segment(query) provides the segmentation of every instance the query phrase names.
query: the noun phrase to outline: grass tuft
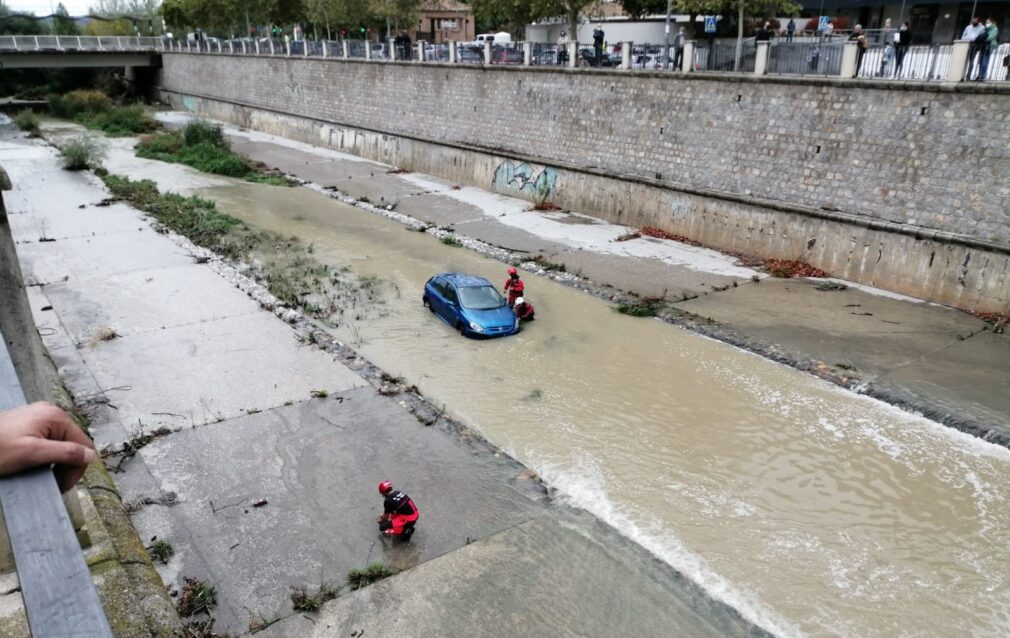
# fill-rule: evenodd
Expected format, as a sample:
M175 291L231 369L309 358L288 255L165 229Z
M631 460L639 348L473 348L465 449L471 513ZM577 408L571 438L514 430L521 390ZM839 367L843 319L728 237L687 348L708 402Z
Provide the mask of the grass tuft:
M20 112L15 116L14 121L19 130L27 132L30 137L40 137L40 120L38 116L35 112L26 109Z
M393 575L395 573L380 562L373 562L363 569L352 569L347 576L347 581L352 590L356 590Z
M167 564L169 560L174 554L174 549L171 544L163 540L157 540L147 550L153 561Z
M65 170L78 171L99 167L105 156L105 146L101 141L89 134L84 134L65 144L60 150Z
M305 612L314 612L321 608L324 603L336 598L339 592L338 588L327 583L323 583L315 595L308 595L306 587L293 587L291 597L294 610Z
M183 587L177 605L177 610L180 616L189 617L202 612L208 612L217 605L217 595L216 588L199 579L185 578Z
M631 316L640 317L656 317L662 309L665 303L664 299L660 297L646 297L634 303L624 304L620 304L615 308L617 312Z

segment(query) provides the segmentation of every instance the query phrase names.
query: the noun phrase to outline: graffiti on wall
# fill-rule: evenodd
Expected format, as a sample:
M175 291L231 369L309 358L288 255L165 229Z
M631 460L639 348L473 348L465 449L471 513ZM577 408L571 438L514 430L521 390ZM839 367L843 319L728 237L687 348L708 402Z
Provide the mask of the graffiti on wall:
M187 96L183 95L181 99L182 105L185 110L192 112L196 112L196 103L195 99L191 96Z
M500 188L516 190L534 197L545 198L552 194L555 188L557 180L557 173L555 169L545 166L537 167L528 163L522 163L506 160L499 164L495 172L492 182L493 186Z

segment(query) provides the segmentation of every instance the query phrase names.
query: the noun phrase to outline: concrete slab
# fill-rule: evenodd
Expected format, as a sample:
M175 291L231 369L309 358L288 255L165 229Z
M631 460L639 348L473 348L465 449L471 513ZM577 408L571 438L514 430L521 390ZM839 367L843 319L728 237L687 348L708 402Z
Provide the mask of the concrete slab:
M469 539L477 539L527 520L539 510L534 483L515 479L520 468L512 461L476 454L437 428L423 427L392 399L379 396L369 387L322 399L312 400L161 438L142 450L143 465L130 466L129 473L148 471L161 490L177 492L179 504L169 509L152 505L136 520L143 536L160 534L175 545L181 556L180 574L189 576L205 568L220 592L217 629L244 633L253 614L268 618L291 613L290 586L317 585L322 581L342 584L347 572L370 559L404 570L466 545ZM415 498L423 516L410 544L388 544L379 538L374 520L382 508L376 484L388 478ZM267 498L267 506L253 508L252 501ZM179 533L192 540L180 543Z
M983 332L984 322L962 312L930 304L910 302L853 288L840 291L817 291L815 282L801 279L787 280L769 278L756 285L742 286L677 304L679 308L728 324L740 330L834 365L853 366L861 379L891 384L896 392L908 392L922 400L949 406L951 413L968 413L985 423L1010 429L1010 383L1006 379L1006 361L1010 360L1010 337Z
M306 398L316 389L337 392L364 385L364 381L344 366L334 363L332 356L318 349L297 343L291 330L271 314L262 312L129 336L87 346L80 353L101 388L128 388L116 398L118 420L128 427L151 431L161 427L194 426L236 417L253 410L263 410ZM93 433L100 444L116 442L97 423Z
M13 234L19 241L30 242L37 241L43 237L60 240L118 233L137 233L146 225L136 212L123 205L116 204L108 207L88 207L82 210L76 206L68 209L47 208L43 211L34 211L30 213L11 216L11 226Z
M372 177L352 178L341 181L338 185L339 190L359 199L365 198L372 203L378 205L390 204L402 202L411 197L426 193L424 189L404 181L399 175L391 174L382 174Z
M73 343L87 343L101 327L108 326L124 337L156 330L261 312L257 304L206 266L191 264L184 266L136 271L99 278L90 278L48 285L45 292Z
M243 155L257 158L272 167L324 186L340 187L348 178L363 178L386 174L391 169L384 165L366 161L321 157L316 153L286 146L272 142L248 138L246 135L228 135L234 151Z
M666 263L654 258L624 257L604 255L582 250L569 250L555 254L544 254L548 261L565 264L566 270L594 281L647 296L663 296L669 299L675 299L707 293L716 288L743 282L742 278L722 276Z
M147 228L140 232L67 239L49 243L30 243L18 245L18 250L23 272L28 283L46 283L108 276L137 270L176 267L191 264L192 258L178 245Z
M425 194L408 198L400 202L396 211L405 214L425 222L439 226L451 225L471 221L486 219L484 214L476 207L470 204L458 201L440 194Z
M515 227L505 225L494 219L485 219L480 221L468 222L455 225L456 230L461 234L478 239L492 245L533 256L540 254L554 254L569 248L563 244L545 239L529 232Z
M267 637L298 636L328 638L353 635L418 637L425 636L507 636L598 637L629 636L656 637L682 636L695 638L749 635L745 630L716 616L713 623L702 618L691 598L657 577L655 567L629 557L584 535L584 531L548 518L538 518L326 604L316 620L296 615L264 631Z

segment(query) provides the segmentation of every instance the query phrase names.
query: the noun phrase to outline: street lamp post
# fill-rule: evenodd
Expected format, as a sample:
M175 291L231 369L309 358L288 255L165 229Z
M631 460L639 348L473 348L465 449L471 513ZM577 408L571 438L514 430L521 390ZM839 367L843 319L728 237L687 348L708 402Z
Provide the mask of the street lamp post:
M672 0L667 0L667 5L665 21L665 57L664 68L668 70L670 67L670 38L671 18Z

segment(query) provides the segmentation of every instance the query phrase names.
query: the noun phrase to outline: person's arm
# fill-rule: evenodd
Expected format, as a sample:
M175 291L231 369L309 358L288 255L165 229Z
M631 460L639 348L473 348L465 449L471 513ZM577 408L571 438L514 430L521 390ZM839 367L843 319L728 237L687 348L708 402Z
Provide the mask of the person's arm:
M96 457L92 443L82 430L59 408L49 403L36 403L0 413L0 477L41 466L52 465L61 491L66 492L80 479L86 468Z

